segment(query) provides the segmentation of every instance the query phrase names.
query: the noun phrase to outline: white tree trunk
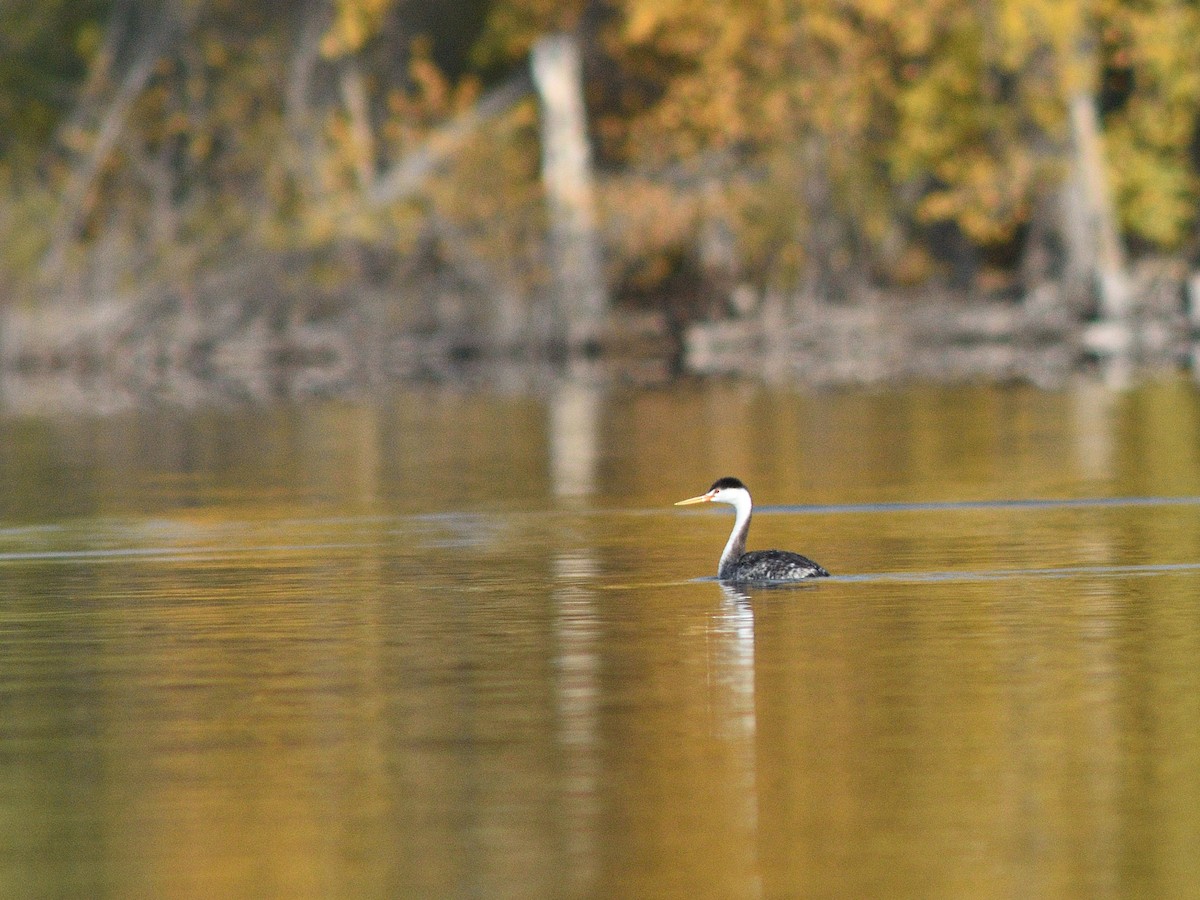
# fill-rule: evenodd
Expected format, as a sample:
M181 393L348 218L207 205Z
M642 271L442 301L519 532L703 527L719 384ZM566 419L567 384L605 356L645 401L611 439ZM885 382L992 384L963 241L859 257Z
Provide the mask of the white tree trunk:
M1092 258L1090 262L1095 275L1103 318L1114 320L1127 319L1131 312L1132 300L1126 273L1124 254L1105 170L1101 135L1094 96L1090 92L1078 91L1072 97L1070 103L1070 118L1075 160L1077 189L1080 193L1081 205L1080 225L1086 232L1071 243L1086 245Z
M532 76L541 103L542 173L550 223L550 242L562 331L569 348L579 350L598 343L608 308L596 219L591 154L587 137L580 54L576 41L571 36L559 35L542 38L533 47L531 59Z

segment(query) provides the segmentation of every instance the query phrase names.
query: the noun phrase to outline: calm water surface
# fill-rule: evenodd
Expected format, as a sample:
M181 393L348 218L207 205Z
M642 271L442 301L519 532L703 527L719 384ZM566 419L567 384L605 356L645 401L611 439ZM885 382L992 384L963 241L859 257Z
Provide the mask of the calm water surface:
M378 402L83 418L0 418L0 897L1042 897L1197 896L1200 876L1200 399L1191 384L1170 382L1118 393L1087 383L1053 394L1022 388L919 389L810 395L722 385L634 393L568 384L536 396L421 389ZM732 591L710 579L731 522L729 512L672 508L727 473L749 482L759 504L750 546L794 548L823 562L837 577L795 589Z

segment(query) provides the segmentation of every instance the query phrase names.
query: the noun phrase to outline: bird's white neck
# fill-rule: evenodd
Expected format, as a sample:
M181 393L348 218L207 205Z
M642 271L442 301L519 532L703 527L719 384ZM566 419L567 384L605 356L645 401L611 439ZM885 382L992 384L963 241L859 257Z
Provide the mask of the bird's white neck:
M733 506L736 514L732 530L721 556L718 569L718 578L725 578L731 575L737 562L745 552L747 536L752 513L752 504L749 492L739 490L727 500L721 500Z

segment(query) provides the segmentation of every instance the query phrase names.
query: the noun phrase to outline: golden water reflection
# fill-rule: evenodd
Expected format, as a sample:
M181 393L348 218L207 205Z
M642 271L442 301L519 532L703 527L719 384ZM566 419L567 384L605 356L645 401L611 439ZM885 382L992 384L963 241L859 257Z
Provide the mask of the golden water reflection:
M0 674L0 896L856 896L1176 896L1197 882L1200 790L1200 505L762 512L750 540L808 551L844 577L788 590L729 590L707 579L730 520L675 512L668 503L734 471L776 503L1200 494L1196 400L1187 388L1170 385L1135 396L967 389L926 394L801 397L718 389L615 396L574 391L551 398L398 398L391 407L334 406L257 415L256 429L240 413L118 423L25 423L0 446L0 474L25 476L0 497L10 528L0 529L1 634Z

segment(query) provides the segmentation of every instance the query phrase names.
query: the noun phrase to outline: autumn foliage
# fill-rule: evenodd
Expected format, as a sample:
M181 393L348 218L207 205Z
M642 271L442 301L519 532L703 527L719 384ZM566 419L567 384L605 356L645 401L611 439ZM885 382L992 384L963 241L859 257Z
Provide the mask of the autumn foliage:
M1052 231L1072 163L1067 103L1082 92L1100 110L1109 180L1125 241L1136 253L1195 256L1200 144L1200 7L1182 0L804 0L599 0L562 3L549 0L317 0L285 5L217 0L59 2L13 5L4 11L0 241L8 301L192 283L265 256L282 259L310 285L372 284L385 291L429 253L465 269L478 263L514 292L532 290L543 277L535 111L531 101L512 109L400 200L380 205L367 202L375 179L430 147L442 128L524 67L531 42L548 31L573 30L584 40L589 104L610 273L618 293L647 300L691 271L695 283L745 282L835 293L855 280L918 286L957 273L1014 275L1031 234Z

